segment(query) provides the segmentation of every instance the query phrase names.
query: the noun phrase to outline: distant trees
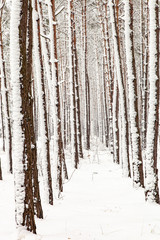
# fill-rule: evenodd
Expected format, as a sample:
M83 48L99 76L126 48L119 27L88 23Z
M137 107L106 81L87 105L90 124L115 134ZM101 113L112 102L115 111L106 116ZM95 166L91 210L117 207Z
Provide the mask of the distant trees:
M53 191L58 191L58 197L63 191L63 181L68 178L65 152L69 150L72 156L74 167L77 169L87 150L92 150L93 146L98 148L100 143L106 146L113 155L113 161L121 165L124 177L132 177L134 187L144 187L146 200L159 203L158 170L159 104L159 0L134 1L130 0L89 1L58 1L50 0L46 2L37 0L13 0L11 8L10 39L10 67L6 59L6 50L7 40L4 34L3 15L5 1L0 0L0 57L1 125L1 130L3 137L3 149L7 153L8 170L14 173L16 212L16 221L18 226L24 226L30 231L36 233L35 215L43 219L43 211L41 201L40 188L43 184L44 198L48 204L53 204ZM7 66L11 70L11 74L6 70ZM9 85L12 89L11 94L8 90ZM2 171L0 166L0 176Z

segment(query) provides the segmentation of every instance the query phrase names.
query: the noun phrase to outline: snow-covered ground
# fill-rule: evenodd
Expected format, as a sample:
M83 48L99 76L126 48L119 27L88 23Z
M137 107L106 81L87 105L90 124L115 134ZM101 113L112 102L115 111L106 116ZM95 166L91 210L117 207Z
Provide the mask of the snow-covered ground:
M160 206L155 204L146 204L144 200L144 193L142 189L138 190L133 189L131 179L122 178L121 170L119 166L112 163L112 156L106 151L100 151L98 155L93 151L86 156L85 160L81 160L80 168L75 171L70 166L70 162L68 163L70 176L72 175L71 179L64 184L64 192L60 199L54 199L54 206L43 206L44 210L44 220L37 219L37 236L23 230L17 239L16 237L14 219L14 200L13 177L10 175L4 175L4 180L0 182L0 240L160 240ZM5 159L3 157L3 165Z

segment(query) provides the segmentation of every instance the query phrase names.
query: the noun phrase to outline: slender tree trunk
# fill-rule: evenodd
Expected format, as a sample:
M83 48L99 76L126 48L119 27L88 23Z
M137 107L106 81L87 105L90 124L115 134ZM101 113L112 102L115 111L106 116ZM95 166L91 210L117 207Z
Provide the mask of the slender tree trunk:
M55 103L54 106L54 150L57 167L56 172L57 170L57 180L59 192L59 197L62 190L63 192L62 172L64 169L64 174L66 179L68 178L67 169L65 161L64 148L63 149L62 132L61 124L60 99L59 86L58 73L58 69L57 48L57 44L56 29L55 8L55 1L51 0L49 5L48 6L49 21L50 33L51 48L50 52L51 56L50 62L51 60L52 78L52 87L54 98Z
M78 147L79 157L82 158L83 158L82 142L82 138L81 123L81 119L80 102L79 86L78 71L78 61L77 50L76 33L75 24L74 13L73 16L73 46L74 62L74 69L75 85L75 99L76 103L77 123L77 131Z
M90 148L90 123L91 125L90 116L90 88L88 72L88 64L87 57L88 53L87 35L87 2L88 1L84 0L83 16L84 20L84 66L85 74L84 72L85 84L85 133L86 149L89 150Z
M1 123L2 130L2 134L3 144L2 148L5 153L5 133L4 118L3 108L2 101L2 92L0 96L1 100L1 107L0 105L1 109L1 121L2 125ZM0 89L1 87L1 81L0 83Z
M75 85L74 70L73 66L74 62L73 49L73 2L72 0L68 0L68 12L69 30L69 61L70 79L70 86L71 104L71 110L70 114L71 126L71 136L72 154L75 166L75 168L78 168L79 158L78 154L77 139L77 133L76 118L76 114L75 95Z
M114 162L118 164L120 163L119 154L119 132L118 117L119 107L118 98L119 94L118 93L117 80L115 77L114 81L114 85L113 102L113 148Z
M150 85L149 90L149 105L148 116L147 137L146 160L146 179L145 192L146 200L155 202L159 203L159 198L158 175L157 161L158 151L158 140L159 118L159 63L159 9L158 0L149 0L149 28L150 32L149 37L149 81Z
M1 157L0 159L0 180L4 179L2 177L2 172L1 161Z
M135 186L144 186L143 171L143 167L142 154L140 136L139 119L138 106L137 85L136 71L135 64L134 50L133 39L133 4L132 0L126 0L125 3L125 44L126 54L127 68L128 78L129 94L130 122L131 136L132 140L131 141L132 146L133 166L133 182Z
M106 72L105 65L105 60L103 56L103 90L104 106L105 122L105 137L106 147L108 147L109 143L108 144L109 138L109 130L108 115L107 103L106 94L106 80L105 75L106 77L105 70Z
M11 125L9 109L9 96L7 88L6 72L5 68L5 64L3 51L3 47L2 30L2 19L3 7L0 9L0 60L1 78L1 84L2 102L4 111L5 127L6 146L5 149L7 155L7 159L10 173L12 173L12 142L11 129ZM1 0L1 5L3 6L4 2Z
M148 103L148 66L149 58L148 49L149 29L148 31L149 19L148 2L148 0L147 0L144 2L145 4L142 10L144 9L145 15L145 17L147 20L145 24L144 40L145 44L144 56L144 62L143 79L143 84L142 101L142 136L143 150L147 149L146 148L146 143L147 125L147 121Z
M110 13L110 18L111 22L113 39L114 45L115 63L117 76L118 82L119 93L121 104L121 112L123 128L122 127L123 133L122 131L123 151L123 172L125 176L131 176L130 171L129 151L128 132L128 126L127 111L126 98L124 85L123 81L122 68L120 54L120 49L117 32L115 17L115 12L113 0L111 0L109 1Z
M40 131L41 135L42 153L43 178L45 195L45 200L52 205L53 205L53 199L52 180L51 174L50 157L50 148L49 144L48 127L48 123L47 112L45 91L44 80L44 74L42 58L41 46L40 35L40 27L39 20L36 19L37 15L36 17L35 11L37 12L38 8L37 7L37 0L32 0L32 6L34 11L33 18L33 44L35 52L35 57L36 77L36 82L33 83L36 84L37 90L39 108L40 120Z

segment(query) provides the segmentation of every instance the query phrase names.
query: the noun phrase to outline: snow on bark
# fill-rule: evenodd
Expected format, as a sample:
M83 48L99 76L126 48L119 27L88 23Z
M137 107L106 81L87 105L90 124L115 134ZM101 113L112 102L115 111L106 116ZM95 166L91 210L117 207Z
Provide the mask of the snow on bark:
M55 10L55 6L53 1L48 1L48 11L49 19L50 39L50 44L51 42L50 49L51 62L52 78L52 89L54 101L54 157L56 161L55 162L55 173L56 179L55 179L58 186L59 191L59 195L60 197L60 193L63 191L62 176L62 166L63 164L63 168L66 179L67 177L68 179L67 172L65 161L65 157L64 153L62 137L61 122L61 113L60 109L61 109L60 103L58 75L58 62L57 58L56 33Z
M58 138L57 133L57 129L58 121L56 113L56 103L57 105L56 98L56 76L55 61L55 57L54 52L55 54L54 43L54 39L53 22L52 5L51 1L49 0L47 1L48 7L48 13L49 21L50 39L50 52L51 72L52 72L51 81L49 84L50 87L53 95L53 102L54 124L54 154L56 162L55 164L57 170L57 166L58 162L57 163L58 155L58 144L57 140ZM57 174L56 170L54 173L55 174Z
M71 109L70 113L71 125L71 140L72 156L74 157L74 131L73 116L74 118L73 113L73 98L72 100L73 92L73 86L72 81L73 73L72 56L72 38L71 21L71 10L70 8L71 0L68 0L68 28L69 44L69 72L70 70L69 77L70 88L71 104L70 109Z
M122 127L122 142L123 150L122 154L123 154L122 158L123 164L123 175L126 176L130 176L129 165L129 153L127 149L127 130L126 126L127 122L126 116L125 101L125 96L123 82L121 67L121 63L118 45L117 35L116 28L115 18L114 14L113 1L111 0L109 0L110 18L111 23L113 40L114 46L115 64L116 71L118 83L120 100L121 102L120 106L121 106Z
M21 124L22 118L21 109L22 101L21 103L20 82L20 61L19 63L20 56L19 33L20 16L21 6L21 1L19 0L13 0L12 2L11 15L10 38L10 50L11 82L12 86L13 108L13 115L12 113L13 121L13 168L14 172L15 190L15 199L16 205L15 203L16 213L16 221L17 225L22 225L23 221L24 203L25 195L24 180L23 157L23 151L24 139Z
M36 77L35 75L37 91L39 110L40 117L39 122L39 126L41 138L41 144L42 164L43 176L44 194L44 198L46 202L49 202L49 194L48 175L47 164L48 166L47 157L47 142L45 124L45 114L43 98L43 94L41 73L40 55L39 51L38 32L38 22L37 24L38 13L35 9L35 0L32 0L33 14L33 45L35 61L35 69Z
M119 141L118 137L119 137L118 121L117 117L118 117L117 111L118 103L117 99L118 95L117 80L117 79L114 80L114 84L113 101L113 147L114 161L115 163L119 163L119 146L118 146L119 144L118 139Z
M125 3L124 7L125 11L125 39L126 57L127 75L128 79L129 95L129 110L131 134L132 141L131 142L132 146L133 166L133 182L135 187L138 186L143 185L144 180L143 179L142 155L141 149L140 136L140 132L138 123L139 119L138 114L138 108L137 89L135 63L134 55L133 42L133 25L131 17L132 19L133 10L131 4L132 4L129 0L125 0L124 3Z
M51 109L49 110L51 110L50 115L52 116L54 115L53 108L54 104L54 100L52 90L52 84L51 80L52 82L51 69L49 63L49 58L47 49L47 45L45 37L43 23L43 19L42 17L40 5L42 3L38 3L40 2L39 0L37 4L38 8L39 19L40 25L41 39L42 53L44 60L44 65L46 72L47 81L49 94L49 100L51 105Z
M159 202L158 177L157 161L158 147L157 149L158 143L158 128L159 120L158 116L159 102L159 78L158 80L159 74L159 62L158 55L159 43L158 22L158 0L149 0L149 28L150 32L149 37L149 85L150 83L149 92L149 107L148 116L147 135L147 139L146 162L146 173L145 188L146 200L155 202Z
M10 166L9 166L10 161L9 148L9 121L8 116L9 118L7 111L7 103L6 92L7 90L5 86L5 78L3 66L3 63L4 59L3 61L2 44L0 40L0 63L1 79L1 90L2 98L2 102L4 117L5 134L5 149L6 155L7 167L8 173L10 170ZM0 3L1 5L1 1ZM2 32L1 33L2 35Z
M73 53L72 48L73 50L72 39L72 23L71 14L73 10L72 5L72 0L68 0L68 26L69 44L69 73L70 91L70 112L71 130L71 142L72 154L72 158L75 164L75 168L79 167L78 166L79 159L78 155L77 142L77 135L76 131L77 131L76 127L76 123L75 106L75 95L74 84L73 65Z

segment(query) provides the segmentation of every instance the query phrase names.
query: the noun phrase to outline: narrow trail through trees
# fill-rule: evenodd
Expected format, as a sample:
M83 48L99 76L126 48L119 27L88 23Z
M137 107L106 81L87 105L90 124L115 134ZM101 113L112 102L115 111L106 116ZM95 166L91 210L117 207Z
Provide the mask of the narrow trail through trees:
M159 240L159 230L160 224L159 222L160 210L157 205L144 204L143 189L136 190L132 187L132 183L131 179L125 178L122 177L122 171L119 165L113 163L112 155L105 151L96 152L90 151L80 165L79 169L75 171L72 176L73 168L74 167L70 167L70 162L68 162L69 176L73 177L64 186L64 192L60 199L55 201L54 206L45 205L44 210L44 220L36 220L37 230L37 235L30 235L30 233L20 234L20 240L52 240L94 240L109 240L118 239L131 240L135 239L140 240L149 240L150 239ZM6 206L0 205L0 209L2 214L0 221L2 228L0 228L0 239L7 240L15 240L13 232L14 230L14 210L13 189L8 192L7 184L11 184L12 178L0 182L2 186L0 192L5 201L2 203L10 206L8 211L4 210ZM10 228L10 231L6 230Z

